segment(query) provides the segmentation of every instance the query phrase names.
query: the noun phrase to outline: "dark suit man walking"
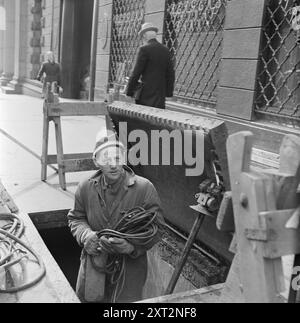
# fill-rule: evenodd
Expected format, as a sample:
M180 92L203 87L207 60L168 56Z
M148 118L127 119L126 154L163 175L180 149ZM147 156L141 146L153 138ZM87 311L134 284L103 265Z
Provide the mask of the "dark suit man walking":
M139 104L164 109L165 107L165 101L166 97L172 97L174 88L175 74L170 52L169 52L168 48L157 41L157 36L158 28L151 23L144 23L139 34L143 39L146 44L139 48L136 63L128 83L126 91L127 96L134 97L136 89L140 80L142 82L143 86L141 91L139 97L136 97L136 103Z

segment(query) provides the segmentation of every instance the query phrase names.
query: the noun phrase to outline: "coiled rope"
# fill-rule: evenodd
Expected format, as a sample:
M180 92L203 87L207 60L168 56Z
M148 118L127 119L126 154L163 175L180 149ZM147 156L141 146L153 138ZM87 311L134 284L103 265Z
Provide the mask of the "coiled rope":
M34 250L23 241L22 242L21 238L24 232L24 224L21 218L15 214L11 213L7 213L3 214L0 214L0 220L6 223L0 227L0 272L4 271L6 273L5 278L9 271L14 265L21 264L23 259L29 259L29 253L33 255L36 261L40 268L40 272L38 276L30 281L19 286L15 286L8 288L4 289L0 288L0 293L15 293L24 290L33 286L39 282L43 278L46 273L46 270L43 262L40 257L36 254Z
M121 238L126 240L135 247L142 247L152 242L158 231L159 227L155 220L157 216L157 212L151 212L147 211L141 207L136 207L128 211L121 213L122 216L118 223L111 229L105 229L98 232L98 238L104 237L108 238ZM110 255L109 259L106 265L105 272L110 275L110 281L114 288L111 301L115 303L123 290L125 282L126 267L125 263L126 255L121 254L117 254L110 244L100 239L99 245L102 250Z

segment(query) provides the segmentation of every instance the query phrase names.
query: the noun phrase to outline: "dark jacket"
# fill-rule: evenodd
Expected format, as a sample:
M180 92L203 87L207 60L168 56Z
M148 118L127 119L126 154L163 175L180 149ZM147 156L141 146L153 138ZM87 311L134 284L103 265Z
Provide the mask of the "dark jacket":
M129 210L137 206L141 206L147 210L154 211L158 211L158 216L157 220L160 224L164 222L161 211L159 197L152 183L145 178L135 175L129 167L125 166L126 176L123 186L118 193L114 202L108 212L108 217L105 208L105 203L101 187L101 171L98 171L93 177L80 183L75 194L75 203L74 207L68 214L69 225L72 233L79 245L83 246L85 241L93 232L108 228L112 228L121 217L120 211ZM152 247L160 238L160 232L155 239L150 244L143 247L135 247L134 255L126 256L126 266L125 285L122 293L117 301L120 302L132 302L141 299L143 289L147 275L147 258L146 251ZM78 277L76 290L80 299L84 301L84 286L85 276L90 273L85 272L87 257L84 248L81 257L81 263ZM112 290L112 286L106 286L105 293L106 297L105 301L109 301L109 294Z
M158 42L155 38L139 49L135 66L131 76L129 80L126 92L127 95L132 97L134 96L134 92L140 78L144 85L141 94L140 99L135 102L139 104L159 108L165 108L165 97L172 97L174 88L175 74L170 52L167 47Z
M45 73L44 82L44 83L51 82L57 82L58 85L60 85L61 81L61 74L60 76L61 71L60 66L58 63L44 62L41 67L38 73L37 78L39 80L41 80L42 77Z

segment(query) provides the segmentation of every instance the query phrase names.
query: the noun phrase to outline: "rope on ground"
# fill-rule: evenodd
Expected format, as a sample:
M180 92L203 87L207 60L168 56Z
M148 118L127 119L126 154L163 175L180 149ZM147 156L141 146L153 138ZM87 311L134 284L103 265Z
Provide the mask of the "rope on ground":
M22 219L15 214L11 213L6 213L4 214L0 214L0 221L4 223L0 228L0 271L5 273L6 282L9 281L9 285L13 286L6 288L0 288L0 293L15 293L31 287L38 283L46 274L46 270L43 262L39 256L31 247L21 240L25 228ZM18 286L14 286L14 282L12 280L12 276L10 273L14 266L19 265L24 269L24 265L23 260L34 261L29 259L30 254L33 255L40 268L40 271L36 278L35 278L30 281Z
M105 229L98 232L99 239L103 236L107 238L121 238L126 240L136 248L145 246L151 243L155 238L159 228L155 220L157 216L157 212L151 212L147 211L141 207L136 207L126 212L122 212L122 216L118 223L111 229ZM126 262L125 263L126 255L116 254L112 247L100 239L100 248L111 256L104 271L111 276L111 284L115 286L112 296L112 302L115 303L123 290L125 282Z

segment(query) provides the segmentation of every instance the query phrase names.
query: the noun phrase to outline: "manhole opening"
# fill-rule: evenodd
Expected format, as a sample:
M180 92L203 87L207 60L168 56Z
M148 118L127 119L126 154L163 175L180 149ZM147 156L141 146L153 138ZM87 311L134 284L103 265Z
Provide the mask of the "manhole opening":
M80 261L80 257L81 249L72 235L68 226L67 217L68 210L61 210L57 211L53 211L29 214L42 239L58 265L73 289L75 290Z
M80 261L80 257L81 249L72 235L68 226L67 217L68 210L55 211L29 215L38 230L41 237L73 289L75 290ZM151 250L148 254L148 277L145 288L145 293L144 298L150 298L163 295L163 293L168 284L175 266L179 259L185 243L184 240L166 228L162 241ZM217 264L203 254L193 248L186 264L183 269L181 277L175 289L175 292L181 292L223 282L228 271L228 266L221 261Z

